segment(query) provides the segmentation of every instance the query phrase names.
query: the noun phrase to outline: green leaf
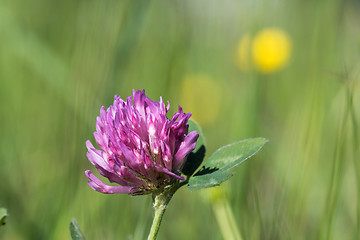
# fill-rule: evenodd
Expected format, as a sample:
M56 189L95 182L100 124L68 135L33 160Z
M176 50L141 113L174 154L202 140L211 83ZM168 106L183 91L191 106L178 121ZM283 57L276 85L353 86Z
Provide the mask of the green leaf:
M77 222L75 218L74 217L71 221L70 226L70 232L72 240L85 240L85 238L79 227Z
M199 135L194 151L190 153L187 157L187 159L183 166L182 173L188 176L189 176L193 175L196 170L200 167L203 162L205 155L206 150L205 145L205 139L203 135L202 131L200 127L195 121L191 120L189 120L189 130L188 132L196 131Z
M228 179L233 176L233 174L229 172L225 171L226 172L219 171L215 171L215 172L198 176L193 176L195 177L190 178L188 186L188 188L192 190L197 189L211 187L219 185Z
M220 148L212 154L206 162L204 166L205 169L217 169L223 171L228 170L234 167L243 162L258 152L267 141L267 139L263 138L254 138L252 139L248 139L233 143ZM201 172L200 173L201 176Z
M189 180L188 189L197 189L210 187L218 185L230 178L233 174L229 172L230 169L245 161L259 151L262 147L267 141L265 138L256 138L252 139L248 139L244 140L222 147L213 153L201 169L192 177Z
M5 220L8 215L7 213L7 209L3 208L0 208L0 227L3 225L5 225Z

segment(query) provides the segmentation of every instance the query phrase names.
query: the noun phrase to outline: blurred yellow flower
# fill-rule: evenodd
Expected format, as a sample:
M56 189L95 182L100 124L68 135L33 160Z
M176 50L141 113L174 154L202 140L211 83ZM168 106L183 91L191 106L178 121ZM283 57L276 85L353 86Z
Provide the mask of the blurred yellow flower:
M247 34L243 36L238 45L237 52L237 60L236 58L237 64L238 66L241 70L246 71L250 69L250 65L249 61L250 57L250 52L249 50L251 46L251 38L249 34Z
M222 94L221 86L210 78L209 76L203 75L191 75L185 77L182 83L181 100L182 106L183 104L184 111L192 113L194 119L203 125L210 124L215 120L219 112Z
M285 67L289 60L291 53L291 40L289 36L282 30L277 28L266 28L257 33L253 39L249 34L246 34L242 37L237 46L236 63L239 68L244 71L251 69L251 64L253 64L257 70L261 72L266 74L275 72Z
M258 70L264 73L271 73L281 69L288 63L290 57L291 51L291 41L289 36L285 32L280 29L274 28L268 28L259 32L255 37L252 44L252 55L253 61L255 65Z

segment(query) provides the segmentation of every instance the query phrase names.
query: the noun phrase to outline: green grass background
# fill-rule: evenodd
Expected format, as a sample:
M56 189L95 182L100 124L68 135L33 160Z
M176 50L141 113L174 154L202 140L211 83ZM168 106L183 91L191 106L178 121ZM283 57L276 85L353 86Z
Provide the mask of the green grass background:
M187 75L206 74L216 83L221 94L220 109L214 121L202 127L207 138L209 154L221 146L245 138L262 136L270 140L259 154L234 170L235 176L224 184L225 200L229 205L242 239L360 239L360 161L358 124L360 104L359 92L360 54L360 3L354 0L285 1L185 0L164 1L66 0L60 1L38 0L0 0L0 207L7 207L9 214L6 225L0 228L0 239L69 239L69 224L72 217L76 218L87 239L124 239L131 234L137 239L145 239L150 227L153 212L150 196L104 195L91 190L86 184L85 169L95 169L86 158L85 140L90 139L94 144L93 133L100 106L112 104L114 94L129 96L132 89L146 89L146 93L153 99L163 98L170 101L173 113L182 104L181 89L183 80ZM175 195L169 206L159 233L159 239L223 239L214 211L214 203L206 191L190 191L184 188ZM263 75L255 71L241 72L234 63L238 40L246 33L254 34L265 27L280 27L291 36L293 47L291 60L285 70L269 75ZM201 106L207 99L195 103ZM200 95L206 88L198 90Z

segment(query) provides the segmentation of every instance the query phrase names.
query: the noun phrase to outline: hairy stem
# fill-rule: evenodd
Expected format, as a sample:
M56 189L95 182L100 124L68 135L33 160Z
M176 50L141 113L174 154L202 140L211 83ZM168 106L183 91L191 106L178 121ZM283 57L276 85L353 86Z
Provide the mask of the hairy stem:
M157 236L162 220L164 214L168 204L174 194L181 186L185 185L189 181L183 181L185 182L180 182L176 184L172 185L169 186L162 191L160 192L154 192L153 195L153 205L155 209L155 214L148 238L148 240L154 240L158 237Z

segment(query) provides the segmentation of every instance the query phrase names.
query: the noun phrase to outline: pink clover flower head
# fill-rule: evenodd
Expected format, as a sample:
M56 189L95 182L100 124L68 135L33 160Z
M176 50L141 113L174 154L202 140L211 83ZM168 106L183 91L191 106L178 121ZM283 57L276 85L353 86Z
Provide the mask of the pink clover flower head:
M160 190L173 183L185 179L181 174L181 169L189 153L193 151L199 135L196 131L188 133L188 123L191 113L184 113L180 106L175 114L169 120L166 115L170 108L170 103L166 108L161 96L159 101L153 101L145 95L145 90L133 91L133 96L128 96L125 102L120 96L115 96L114 103L106 111L103 105L100 110L100 115L96 120L96 131L94 137L101 150L96 149L88 139L86 145L88 150L87 157L91 163L95 166L101 175L107 178L111 182L119 185L114 186L105 184L100 180L89 170L85 171L89 186L96 191L109 194L116 193L123 193L135 195L141 195Z

